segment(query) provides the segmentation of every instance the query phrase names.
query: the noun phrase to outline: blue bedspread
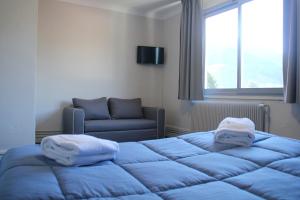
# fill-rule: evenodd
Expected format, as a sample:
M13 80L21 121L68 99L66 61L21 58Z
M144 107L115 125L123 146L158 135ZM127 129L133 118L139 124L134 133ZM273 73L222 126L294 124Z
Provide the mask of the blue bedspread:
M90 166L78 167L63 167L42 156L39 145L32 145L9 150L4 156L0 168L0 200L13 199L86 199L113 200L117 199L126 200L176 200L203 199L207 200L218 199L250 200L267 199L273 200L282 199L300 199L300 141L274 136L258 132L254 144L251 148L239 147L214 143L212 133L192 133L175 138L125 143L120 143L120 152L115 161L107 161Z

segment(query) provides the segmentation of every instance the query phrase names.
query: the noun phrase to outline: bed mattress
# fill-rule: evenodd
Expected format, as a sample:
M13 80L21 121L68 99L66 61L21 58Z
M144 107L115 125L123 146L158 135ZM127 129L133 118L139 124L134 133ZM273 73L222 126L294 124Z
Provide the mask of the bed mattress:
M250 148L214 143L212 132L202 133L198 132L170 138L137 142L120 143L120 152L115 161L105 161L90 166L76 167L64 167L43 156L38 145L31 145L9 150L3 157L0 168L0 200L37 199L85 199L114 200L118 199L125 200L176 200L203 199L207 200L218 199L251 200L268 199L272 200L287 199L300 199L300 142L292 139L275 136L257 131L254 145Z

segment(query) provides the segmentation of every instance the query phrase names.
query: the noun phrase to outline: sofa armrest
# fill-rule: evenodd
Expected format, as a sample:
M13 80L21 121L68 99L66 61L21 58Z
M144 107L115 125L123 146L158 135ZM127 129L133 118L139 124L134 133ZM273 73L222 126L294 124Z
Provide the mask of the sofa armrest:
M70 107L66 107L63 111L63 121L64 133L73 134L84 134L84 124L85 114L83 110L78 108Z
M163 108L151 107L143 107L143 110L144 118L154 120L157 122L157 134L158 138L162 138L165 137L165 110Z

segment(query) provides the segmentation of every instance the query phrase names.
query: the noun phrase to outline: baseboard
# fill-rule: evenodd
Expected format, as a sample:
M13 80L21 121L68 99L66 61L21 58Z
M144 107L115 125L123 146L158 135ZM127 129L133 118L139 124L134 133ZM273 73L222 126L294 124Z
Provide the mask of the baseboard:
M171 125L166 125L166 136L168 137L177 136L183 134L185 134L191 132L191 129L183 128Z
M36 133L37 134L50 134L61 133L64 131L60 130L46 131L41 130L37 130Z
M36 143L39 144L44 137L53 135L62 134L63 134L63 131L38 131L40 130L36 131L35 138Z

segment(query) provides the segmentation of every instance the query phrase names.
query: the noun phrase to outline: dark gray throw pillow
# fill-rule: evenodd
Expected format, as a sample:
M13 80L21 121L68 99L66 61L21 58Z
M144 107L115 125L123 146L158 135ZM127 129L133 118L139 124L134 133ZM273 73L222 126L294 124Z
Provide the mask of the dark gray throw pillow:
M142 105L141 100L140 98L132 99L126 99L110 98L109 101L109 106L111 117L115 119L136 119L143 118Z
M83 109L85 113L85 120L99 120L110 119L110 116L107 104L107 100L105 97L101 97L103 98L89 100L85 99L74 98L72 99L74 107Z

